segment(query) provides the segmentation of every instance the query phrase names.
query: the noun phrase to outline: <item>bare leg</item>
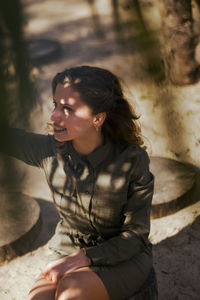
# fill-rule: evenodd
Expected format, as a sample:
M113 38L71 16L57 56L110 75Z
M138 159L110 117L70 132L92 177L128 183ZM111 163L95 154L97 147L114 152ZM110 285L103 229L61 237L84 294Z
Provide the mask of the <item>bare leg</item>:
M109 300L109 296L105 286L99 276L89 268L85 268L79 269L69 274L62 278L58 284L56 292L55 300L95 300Z
M30 291L28 296L28 300L53 300L55 299L56 285L52 283L46 279L42 277L40 277L35 283L31 290Z

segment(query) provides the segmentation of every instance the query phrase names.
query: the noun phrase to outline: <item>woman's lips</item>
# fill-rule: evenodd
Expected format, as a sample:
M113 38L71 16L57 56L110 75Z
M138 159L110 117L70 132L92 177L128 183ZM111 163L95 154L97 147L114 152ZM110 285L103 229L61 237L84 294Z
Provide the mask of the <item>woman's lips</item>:
M54 132L58 133L66 131L66 128L59 128L61 127L54 126Z

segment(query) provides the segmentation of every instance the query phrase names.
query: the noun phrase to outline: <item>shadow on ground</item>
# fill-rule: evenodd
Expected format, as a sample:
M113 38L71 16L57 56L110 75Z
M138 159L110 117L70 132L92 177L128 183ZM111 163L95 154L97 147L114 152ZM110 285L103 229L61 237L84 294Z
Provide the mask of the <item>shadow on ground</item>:
M37 248L46 244L54 234L56 226L59 220L59 216L57 212L53 203L42 199L36 199L39 205L40 205L41 217L41 224L40 231L38 235L33 242L30 251L37 249Z
M200 273L199 272L200 250L199 252L200 238L200 215L193 223L185 228L175 236L166 239L158 244L154 245L153 249L154 257L154 263L157 275L159 294L159 299L182 300L198 300L200 293L199 276L195 275Z
M48 31L41 32L39 40L37 34L33 34L29 40L32 44L29 49L33 62L40 66L47 65L53 63L63 62L67 66L72 64L78 65L87 63L90 64L103 59L108 59L114 55L132 55L133 57L140 52L140 49L138 41L138 34L136 30L131 36L124 37L123 41L119 40L117 33L113 29L113 24L102 24L101 29L103 33L103 37L99 37L93 26L93 24L90 17L85 17L77 20L67 21L64 23L53 25L48 27ZM44 53L50 51L44 46L43 41L56 44L58 51L52 52L52 54L48 53L48 57L44 59ZM126 22L121 25L121 26L128 29L130 24ZM34 40L38 39L37 48L35 47ZM38 59L40 53L43 59ZM134 72L132 75L137 79ZM64 35L59 35L61 31ZM108 18L104 17L108 22ZM77 31L77 28L82 29ZM134 62L133 65L135 67Z

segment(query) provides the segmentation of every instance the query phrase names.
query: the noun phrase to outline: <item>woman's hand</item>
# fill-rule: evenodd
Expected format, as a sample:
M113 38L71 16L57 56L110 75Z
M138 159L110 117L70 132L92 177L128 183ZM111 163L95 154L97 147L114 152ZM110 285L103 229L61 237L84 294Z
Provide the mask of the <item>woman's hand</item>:
M57 260L51 262L47 264L42 273L43 277L50 281L51 281L56 284L63 276L77 269L84 267L89 266L91 263L90 259L86 256L82 250L79 251L74 253L70 255Z

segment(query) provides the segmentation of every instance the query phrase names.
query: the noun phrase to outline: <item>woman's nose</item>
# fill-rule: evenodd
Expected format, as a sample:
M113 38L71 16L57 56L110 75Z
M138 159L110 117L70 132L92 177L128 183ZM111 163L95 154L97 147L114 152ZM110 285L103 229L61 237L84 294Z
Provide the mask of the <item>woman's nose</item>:
M51 115L50 119L52 119L50 120L54 122L60 120L61 116L59 111L57 111L59 110L55 108Z

